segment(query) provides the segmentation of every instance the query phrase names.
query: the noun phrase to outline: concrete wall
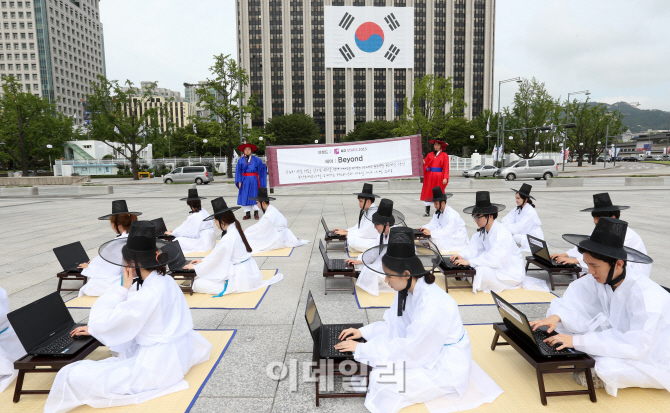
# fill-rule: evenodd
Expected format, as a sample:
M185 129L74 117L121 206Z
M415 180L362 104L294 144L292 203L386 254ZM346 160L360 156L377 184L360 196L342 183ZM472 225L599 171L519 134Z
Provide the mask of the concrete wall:
M625 177L625 186L665 186L665 177Z
M552 178L547 180L547 187L583 187L584 182L584 178Z
M26 177L4 178L0 178L0 186L11 186L30 185L34 186L45 185L70 185L78 183L90 182L90 176L48 176L46 177Z
M473 189L501 188L505 187L504 179L470 179L470 188Z
M0 188L0 195L5 196L29 196L38 195L38 187L19 187L5 188Z

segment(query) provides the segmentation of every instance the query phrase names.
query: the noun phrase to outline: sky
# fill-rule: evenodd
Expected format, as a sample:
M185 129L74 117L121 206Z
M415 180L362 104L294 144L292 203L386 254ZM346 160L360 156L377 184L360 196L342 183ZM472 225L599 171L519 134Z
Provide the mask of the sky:
M494 85L494 111L497 110L498 81L516 77L535 78L544 83L549 93L564 100L569 92L589 89L591 101L611 103L622 101L640 103L639 109L659 109L670 111L670 23L670 8L666 0L498 0L496 14ZM108 78L123 81L129 79L138 85L143 80L159 81L157 85L184 93L183 82L195 83L208 77L214 55L224 53L236 57L236 21L234 0L196 0L186 2L182 0L105 0L100 2L100 12L105 34L105 48ZM503 107L511 104L516 83L502 84L501 103ZM581 100L585 95L574 95Z

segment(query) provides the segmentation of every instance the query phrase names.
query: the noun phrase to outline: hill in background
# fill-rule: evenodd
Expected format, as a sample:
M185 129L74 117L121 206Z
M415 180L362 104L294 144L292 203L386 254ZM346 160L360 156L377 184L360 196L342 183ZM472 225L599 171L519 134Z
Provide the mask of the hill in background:
M624 116L623 120L623 124L629 128L631 132L635 133L642 132L646 132L650 129L655 131L660 130L670 130L670 112L654 109L640 109L621 101L619 104L605 104L610 111L615 111L619 108ZM592 103L597 104L597 102Z

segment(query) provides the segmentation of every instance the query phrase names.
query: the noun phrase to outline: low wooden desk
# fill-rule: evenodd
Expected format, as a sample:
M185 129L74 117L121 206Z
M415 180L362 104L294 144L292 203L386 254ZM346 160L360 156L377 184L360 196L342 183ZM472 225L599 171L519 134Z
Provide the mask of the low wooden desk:
M99 341L95 340L81 350L77 354L67 357L35 356L27 355L20 359L14 362L14 368L18 370L13 401L14 403L18 403L22 394L48 394L51 390L23 390L23 385L25 374L34 373L50 373L57 372L62 368L74 362L79 361L84 359L96 349L102 345Z
M359 393L355 392L345 393L328 393L324 394L319 392L319 378L322 372L332 373L333 376L356 375L366 375L366 387L369 386L369 377L370 367L354 360L335 360L321 359L319 355L319 350L316 344L314 344L313 351L313 358L311 368L311 372L315 375L316 381L315 385L316 389L316 406L318 407L321 398L363 397L366 397L367 393ZM341 372L341 363L346 362L348 366L343 369L346 373ZM356 369L352 371L348 369L352 362L355 363ZM332 362L332 368L326 364Z
M450 288L448 284L449 278L455 278L460 277L467 278L471 278L471 284L474 280L474 276L476 275L476 270L472 269L471 270L465 269L445 269L439 265L436 267L445 277L445 290L448 294ZM466 285L464 286L452 286L451 289L472 289L472 285Z
M521 340L502 323L496 323L492 325L495 333L491 347L493 352L498 345L510 345L527 361L535 368L537 375L538 385L541 401L543 405L547 406L547 397L558 396L583 395L588 395L594 404L597 400L591 372L591 368L595 367L595 360L587 355L575 357L563 357L559 356L550 358L541 357L526 343ZM548 374L578 372L586 372L588 390L582 390L546 392L543 375ZM506 342L498 342L499 337L505 338Z
M331 237L325 236L324 239L326 251L330 249L341 250L346 250L346 236L336 236L338 235ZM333 248L331 247L332 243L337 245L341 244L342 248Z
M87 283L88 278L80 273L76 272L63 271L58 273L57 272L58 283L57 288L57 292L66 291L79 291L81 287L77 288L63 288L62 285L63 281L81 281L83 282L82 286Z
M555 286L567 286L571 283L567 283L558 284L554 282L554 275L557 274L572 276L573 275L578 275L584 271L580 266L575 267L571 268L562 268L550 267L544 264L540 261L536 259L532 256L526 256L526 272L528 272L530 263L534 265L539 269L532 269L535 271L545 271L548 273L552 291L555 290Z
M418 232L414 234L414 239L417 240L426 240L431 238L431 236L430 235L426 235L420 232Z
M193 287L194 281L197 275L195 271L191 272L182 272L176 271L167 273L176 281L187 281L190 283L187 285L183 285L179 282L178 284L184 293L188 293L192 296L194 292Z
M328 291L350 291L353 295L355 292L355 285L357 273L353 266L351 271L330 271L324 262L323 272L325 291L325 295L327 295ZM328 281L335 279L349 279L351 282L351 287L343 288L338 288L328 287ZM343 277L334 278L338 275L342 275Z

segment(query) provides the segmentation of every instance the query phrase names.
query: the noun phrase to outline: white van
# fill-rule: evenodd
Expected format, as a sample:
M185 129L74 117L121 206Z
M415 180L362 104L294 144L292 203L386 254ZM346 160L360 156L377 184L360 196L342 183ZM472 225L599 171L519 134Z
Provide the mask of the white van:
M193 182L199 185L208 183L214 181L214 174L211 166L185 166L176 168L172 171L163 177L163 182L167 184L174 182Z
M523 159L513 163L510 165L500 169L496 172L495 177L500 178L504 178L507 180L512 180L526 178L533 178L537 180L542 179L548 180L547 179L558 175L558 166L553 159Z

